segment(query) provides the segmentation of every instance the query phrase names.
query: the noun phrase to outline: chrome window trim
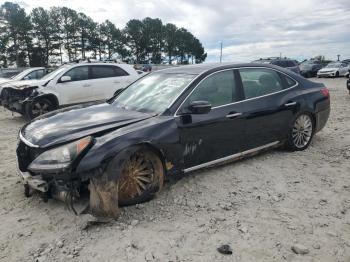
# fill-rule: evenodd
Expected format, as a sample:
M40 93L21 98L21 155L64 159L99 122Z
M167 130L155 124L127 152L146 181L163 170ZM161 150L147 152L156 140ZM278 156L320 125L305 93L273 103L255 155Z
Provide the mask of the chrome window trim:
M37 145L35 145L24 138L21 132L19 132L19 137L22 142L28 146L36 148L40 147Z
M214 160L198 165L188 168L184 169L185 174L186 173L190 172L207 167L227 161L232 160L236 158L240 157L265 149L275 146L276 146L281 142L279 141L275 141L258 147L241 152L228 156Z
M299 85L299 82L289 75L279 70L272 68L261 66L259 67L238 67L220 70L212 73L208 75L200 81L186 97L182 102L175 112L174 117L180 116L182 116L177 114L179 110L184 103L188 98L194 91L202 82L203 81L212 75L220 72L230 70L249 69L269 69L280 73L290 78L294 81L296 82L296 84L288 88L278 91L264 95L252 98L246 99L239 101L219 106L213 107L211 108L214 109L231 105L241 103L243 102L257 99L272 95L279 93L284 92L293 88Z

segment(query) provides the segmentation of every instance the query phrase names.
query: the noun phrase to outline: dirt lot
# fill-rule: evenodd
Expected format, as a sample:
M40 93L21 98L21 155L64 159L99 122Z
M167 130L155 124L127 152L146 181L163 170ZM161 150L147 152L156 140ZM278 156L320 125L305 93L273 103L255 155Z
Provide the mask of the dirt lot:
M0 261L267 261L350 261L350 97L345 89L345 78L337 79L321 79L330 89L332 101L332 109L331 116L325 129L315 136L313 142L307 151L293 153L276 150L248 159L221 167L195 172L181 180L168 184L155 200L148 203L123 209L120 220L86 227L87 216L77 217L70 212L63 203L53 200L43 203L40 197L24 198L23 187L16 174L15 146L18 129L25 123L21 117L0 109L0 180ZM215 250L222 244L229 244L233 251L233 255L222 255ZM308 249L309 254L297 255L290 248L296 244Z

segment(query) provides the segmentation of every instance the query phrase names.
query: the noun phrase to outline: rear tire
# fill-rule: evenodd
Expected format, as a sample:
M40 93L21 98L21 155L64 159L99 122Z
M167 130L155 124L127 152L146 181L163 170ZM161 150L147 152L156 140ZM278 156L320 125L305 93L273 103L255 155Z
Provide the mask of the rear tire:
M38 98L31 102L27 102L24 106L24 116L29 120L30 120L44 114L49 112L55 110L56 108L54 104L50 99L46 98Z
M339 71L337 71L335 75L335 77L339 77Z
M286 144L287 149L291 150L292 151L300 151L304 150L308 147L312 140L314 133L314 128L315 124L312 115L309 113L305 112L297 115L291 125Z

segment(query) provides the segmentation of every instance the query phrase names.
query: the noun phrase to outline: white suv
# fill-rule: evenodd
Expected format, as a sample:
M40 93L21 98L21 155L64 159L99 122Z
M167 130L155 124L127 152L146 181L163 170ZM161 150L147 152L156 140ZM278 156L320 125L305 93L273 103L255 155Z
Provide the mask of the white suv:
M140 76L132 66L127 64L101 63L79 63L62 66L39 80L23 81L16 83L12 82L7 84L1 85L2 90L0 95L1 103L4 107L12 111L20 113L30 119L61 107L82 103L89 102L106 100L139 78Z

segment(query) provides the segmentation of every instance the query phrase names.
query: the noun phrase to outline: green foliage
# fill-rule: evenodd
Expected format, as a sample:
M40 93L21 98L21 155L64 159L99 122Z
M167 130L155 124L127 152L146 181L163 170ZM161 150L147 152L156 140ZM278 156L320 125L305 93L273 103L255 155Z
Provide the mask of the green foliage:
M178 28L173 24L163 24L161 20L147 17L142 20L132 19L126 24L125 28L121 30L108 20L100 24L96 23L88 16L66 7L53 7L48 10L40 7L33 9L29 15L16 3L6 2L0 6L0 65L7 66L13 64L20 66L28 65L35 66L46 65L63 62L63 54L67 55L69 61L88 58L101 59L115 59L116 55L124 61L135 63L161 63L166 58L168 63L176 62L182 64L194 62L201 63L206 59L206 54L200 41L184 28Z

